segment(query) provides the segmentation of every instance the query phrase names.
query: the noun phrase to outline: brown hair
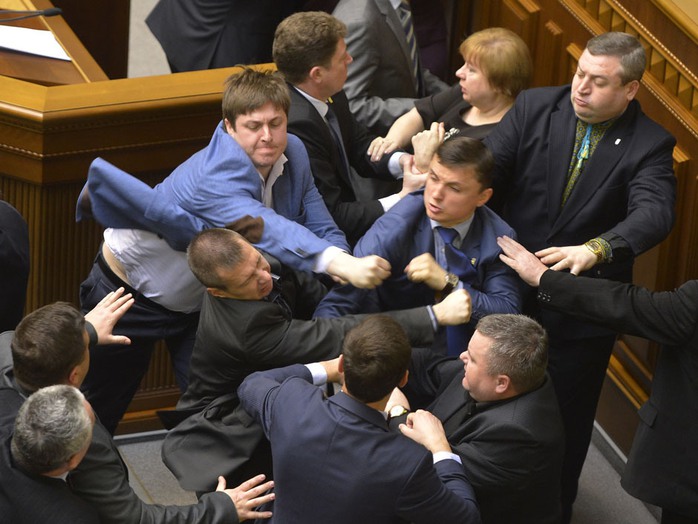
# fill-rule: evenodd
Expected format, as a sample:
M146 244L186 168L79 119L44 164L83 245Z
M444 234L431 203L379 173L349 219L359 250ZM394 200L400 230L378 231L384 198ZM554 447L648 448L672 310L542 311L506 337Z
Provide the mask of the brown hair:
M226 80L222 101L222 110L223 118L228 120L234 130L236 120L238 116L247 114L269 103L281 110L287 115L290 107L290 97L287 86L280 74L274 71L262 71L246 67L241 72L233 74Z
M507 29L497 27L482 30L472 34L461 44L459 50L465 61L475 64L485 75L491 87L513 99L517 96L519 92L528 87L532 73L532 62L529 50L525 43L518 35Z

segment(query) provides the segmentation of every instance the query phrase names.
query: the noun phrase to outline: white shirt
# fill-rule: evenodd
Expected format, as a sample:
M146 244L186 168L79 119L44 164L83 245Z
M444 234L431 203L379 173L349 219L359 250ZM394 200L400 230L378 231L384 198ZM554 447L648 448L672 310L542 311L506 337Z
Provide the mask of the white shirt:
M135 229L119 229L109 228L104 231L104 240L116 259L120 262L130 285L149 299L172 311L187 313L200 310L205 290L204 286L198 281L189 268L184 252L177 251L170 247L165 240L153 233Z

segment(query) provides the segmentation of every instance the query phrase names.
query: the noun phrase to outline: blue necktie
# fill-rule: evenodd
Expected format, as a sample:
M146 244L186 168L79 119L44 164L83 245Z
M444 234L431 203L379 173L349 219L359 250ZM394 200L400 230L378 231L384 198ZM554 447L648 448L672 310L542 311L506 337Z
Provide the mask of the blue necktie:
M444 242L445 255L448 267L448 271L457 275L461 281L468 282L472 282L477 274L477 272L467 255L453 245L454 240L458 237L458 233L455 229L440 227L435 227ZM466 349L471 331L467 324L463 324L456 326L446 326L447 348L447 354L450 356L458 356Z

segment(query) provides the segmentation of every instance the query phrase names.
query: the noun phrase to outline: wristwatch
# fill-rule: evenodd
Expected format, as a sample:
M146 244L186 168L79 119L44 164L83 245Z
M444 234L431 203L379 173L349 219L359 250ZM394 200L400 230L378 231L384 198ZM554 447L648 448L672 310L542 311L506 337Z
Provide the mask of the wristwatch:
M389 410L388 415L388 422L392 419L406 414L410 412L409 411L408 409L401 405L395 405Z
M441 291L441 296L444 297L451 293L458 284L459 280L458 276L452 273L447 272L445 276L445 280L446 284L444 288Z

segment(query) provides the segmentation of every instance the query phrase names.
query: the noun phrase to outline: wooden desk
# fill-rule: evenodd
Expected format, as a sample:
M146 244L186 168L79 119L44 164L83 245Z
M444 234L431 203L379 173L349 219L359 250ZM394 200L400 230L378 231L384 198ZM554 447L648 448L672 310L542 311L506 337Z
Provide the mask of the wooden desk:
M62 16L47 17L37 17L6 24L16 27L24 27L34 29L52 31L58 41L71 58L71 62L0 49L0 75L6 76L42 85L64 85L107 80L108 78L65 22ZM0 9L29 10L46 9L54 6L47 0L0 0ZM0 14L0 24L4 24L2 19L11 18L16 15L6 14Z

